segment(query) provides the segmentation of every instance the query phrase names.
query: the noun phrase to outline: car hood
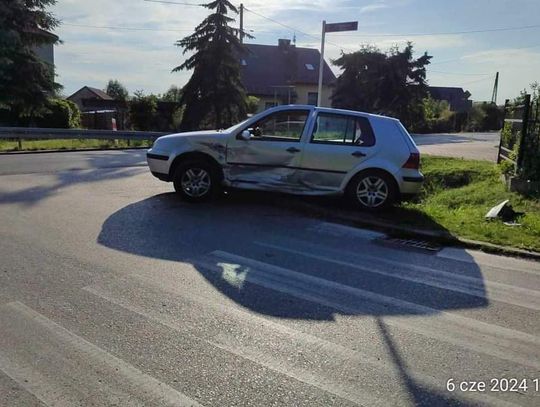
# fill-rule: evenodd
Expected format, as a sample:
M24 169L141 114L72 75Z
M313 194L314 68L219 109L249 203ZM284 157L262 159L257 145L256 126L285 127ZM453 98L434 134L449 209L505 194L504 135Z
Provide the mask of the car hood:
M159 137L159 141L166 141L180 139L193 139L193 141L212 140L210 139L219 140L226 138L230 133L223 131L209 130L205 131L198 131L177 133Z

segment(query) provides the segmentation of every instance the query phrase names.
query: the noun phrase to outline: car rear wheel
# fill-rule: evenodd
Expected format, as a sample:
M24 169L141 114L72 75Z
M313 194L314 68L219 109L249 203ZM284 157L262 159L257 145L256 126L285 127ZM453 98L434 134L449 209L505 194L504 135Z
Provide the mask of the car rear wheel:
M394 181L391 176L384 172L375 170L368 170L356 175L349 184L347 194L352 203L363 209L375 211L385 208L391 205L395 202L397 194L397 188Z
M219 188L219 180L216 172L213 166L203 161L187 161L178 166L174 174L173 184L176 192L184 199L191 202L199 202L207 200L215 196Z

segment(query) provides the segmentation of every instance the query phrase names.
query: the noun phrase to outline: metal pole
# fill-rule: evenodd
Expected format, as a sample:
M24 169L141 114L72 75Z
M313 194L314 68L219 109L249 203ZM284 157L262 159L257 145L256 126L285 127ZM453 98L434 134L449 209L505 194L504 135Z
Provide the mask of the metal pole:
M517 166L518 172L523 164L523 156L525 151L528 134L527 135L528 130L529 112L531 101L531 95L526 93L524 103L524 108L522 120L522 128L518 153L517 161Z
M242 3L240 5L240 13L239 11L240 17L240 43L243 43L244 32L243 28L244 24L243 23L244 11L244 7Z
M321 48L320 53L319 74L318 85L317 106L319 107L321 106L322 96L322 84L323 78L324 56L325 35L326 27L326 22L327 21L323 20L322 25L322 26Z
M503 140L502 139L506 122L505 121L507 113L507 111L509 107L509 98L505 100L504 108L504 112L502 126L500 136L498 151L497 159L497 163L498 165L501 161L501 149Z

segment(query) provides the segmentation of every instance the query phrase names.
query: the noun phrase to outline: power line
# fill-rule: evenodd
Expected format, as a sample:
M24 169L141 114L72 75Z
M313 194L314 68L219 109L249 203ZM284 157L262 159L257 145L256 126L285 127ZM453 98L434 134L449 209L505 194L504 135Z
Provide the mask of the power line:
M527 26L511 27L496 28L477 30L455 31L443 32L421 33L404 33L374 34L342 34L338 36L363 37L396 37L407 36L411 37L416 36L427 36L450 35L457 35L472 34L493 32L510 31L531 29L540 28L540 25L531 25Z
M471 81L466 82L461 84L462 85L467 85L485 81L490 80L493 78L491 77L486 77L484 78L478 79Z
M247 8L248 7L244 7L244 11L245 10L260 17L279 25L291 30L292 30L296 33L302 34L302 35L313 38L317 40L320 40L320 36L314 35L315 34L310 34L293 27L280 22L276 20L259 13ZM332 45L333 45L341 49L344 49L350 51L352 50L348 48L338 44L328 41L325 42Z
M431 63L431 65L436 65L443 64L451 62L460 61L467 58L467 56L464 56L460 57ZM533 48L540 47L540 44L534 44L536 45L520 47L511 49L509 52L510 52Z
M160 0L143 0L147 2L160 3L169 4L184 5L194 7L204 7L204 4L200 3L179 2L174 1Z
M467 73L449 72L445 71L429 70L429 72L434 73L444 74L455 75L466 75L485 76L492 75L492 73Z
M100 26L81 24L66 23L62 22L62 25L69 26L85 28L100 29L128 30L131 31L152 31L175 32L190 32L194 30L179 30L159 29L155 28L133 27L111 26Z

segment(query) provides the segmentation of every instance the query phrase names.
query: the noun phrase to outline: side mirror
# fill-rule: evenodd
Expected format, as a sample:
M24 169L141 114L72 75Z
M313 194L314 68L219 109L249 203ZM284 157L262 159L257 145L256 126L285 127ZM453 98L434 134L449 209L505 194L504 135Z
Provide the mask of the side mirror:
M248 130L244 130L237 136L239 136L238 138L246 141L250 139L252 135L251 136L251 132Z

